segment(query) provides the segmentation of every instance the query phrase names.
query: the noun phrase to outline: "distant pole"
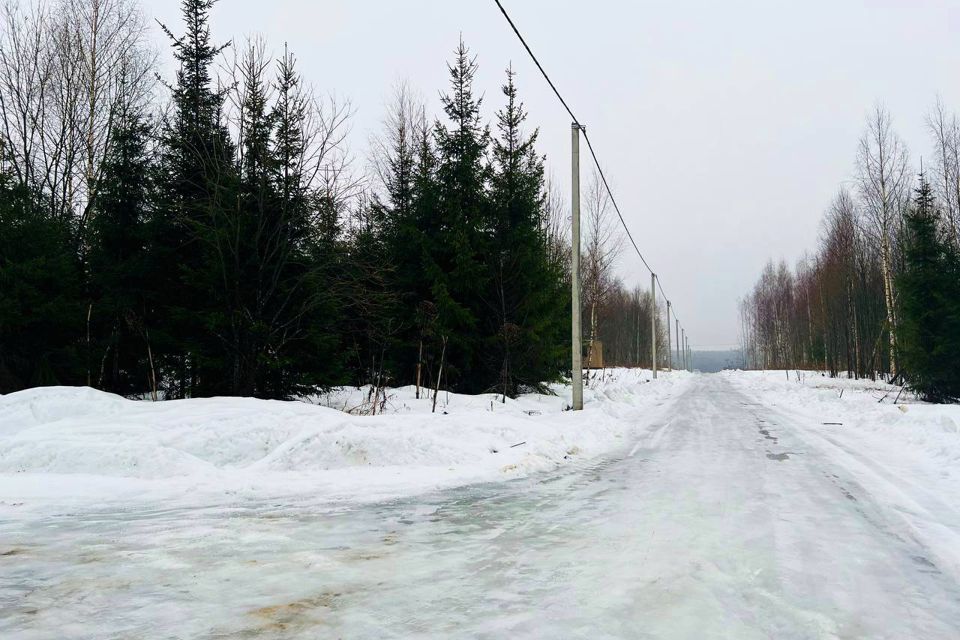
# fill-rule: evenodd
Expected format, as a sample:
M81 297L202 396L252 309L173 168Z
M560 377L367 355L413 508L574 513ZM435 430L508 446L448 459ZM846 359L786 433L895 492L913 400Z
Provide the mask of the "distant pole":
M656 274L651 272L651 338L652 360L652 375L653 379L657 379L657 362L656 317L657 313L656 304Z
M638 368L642 367L641 361L642 357L641 350L641 329L642 325L641 318L640 296L638 291L637 296L637 304L636 327L636 351L637 359L636 363Z
M684 370L687 370L686 347L686 343L685 328L681 329L682 335L681 342L677 345L679 350L681 343L683 346L682 357L682 361Z
M682 360L680 350L680 328L678 319L675 318L676 348L676 352L678 367L682 367Z
M671 329L671 324L670 320L671 314L671 306L672 304L668 299L667 304L667 311L666 324L668 335L667 346L667 353L668 361L667 363L668 369L672 371L673 367L671 344L672 346Z
M583 410L582 345L580 290L580 194L579 171L579 143L580 125L574 121L571 126L572 158L572 195L571 202L572 224L571 246L572 294L572 317L571 321L572 355L572 410Z
M693 372L692 351L689 342L689 337L686 340L686 345L688 356L688 369L691 373Z

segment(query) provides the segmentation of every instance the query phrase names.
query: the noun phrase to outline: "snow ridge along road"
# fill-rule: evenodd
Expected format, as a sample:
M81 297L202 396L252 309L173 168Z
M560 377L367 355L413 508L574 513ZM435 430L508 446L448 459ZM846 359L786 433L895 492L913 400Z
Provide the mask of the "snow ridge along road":
M570 401L570 388L557 385L555 395L528 394L514 400L493 394L467 395L441 392L435 414L428 393L417 399L414 386L389 390L386 406L374 416L346 413L369 404L366 389L342 388L304 402L267 401L250 398L207 398L161 402L134 401L88 388L68 387L35 388L0 397L0 519L8 512L15 518L30 510L82 510L93 504L125 506L150 503L202 506L253 501L303 499L328 502L378 501L483 481L507 480L612 452L634 440L663 403L682 392L693 376L675 371L650 385L650 371L617 369L595 376L585 394L588 403L584 413L563 411Z
M957 638L960 634L960 583L946 543L937 548L929 540L935 509L944 509L938 526L956 535L956 513L928 494L913 512L889 488L899 474L879 481L841 448L810 427L810 419L782 404L772 409L733 376L696 376L620 453L507 482L475 484L409 498L323 509L304 502L245 502L241 506L171 507L153 504L85 511L82 515L31 510L0 523L0 636L7 638L738 638Z

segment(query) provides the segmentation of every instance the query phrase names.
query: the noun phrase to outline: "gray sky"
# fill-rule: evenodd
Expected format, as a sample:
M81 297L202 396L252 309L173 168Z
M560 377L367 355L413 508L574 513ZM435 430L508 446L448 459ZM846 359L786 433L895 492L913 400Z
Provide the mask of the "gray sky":
M960 4L955 0L723 0L594 1L502 0L567 101L587 128L638 244L655 270L696 346L723 346L737 341L737 299L750 288L767 258L794 260L815 246L821 215L839 185L853 176L853 159L867 110L881 100L893 115L895 128L908 144L914 163L931 149L923 120L939 93L948 108L960 110ZM432 113L440 113L438 91L447 87L446 66L460 34L478 57L477 89L485 94L484 111L490 120L500 104L503 69L512 61L532 125L541 126L540 150L547 154L548 167L569 195L569 120L491 0L321 0L221 0L213 10L212 29L217 41L262 33L273 52L281 52L285 40L299 59L301 72L315 88L350 100L356 110L350 148L362 160L370 134L377 131L392 85L403 78L422 93ZM145 10L180 33L178 0L151 0ZM628 283L649 283L649 276L634 256L625 253L619 271ZM164 45L162 58L169 68L170 52Z

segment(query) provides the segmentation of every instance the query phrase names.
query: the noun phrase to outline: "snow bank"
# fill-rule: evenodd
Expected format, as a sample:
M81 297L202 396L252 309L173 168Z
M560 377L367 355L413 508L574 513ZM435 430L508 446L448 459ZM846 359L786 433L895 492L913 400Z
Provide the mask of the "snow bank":
M959 405L936 405L919 402L898 387L868 380L831 379L818 374L790 372L789 381L784 371L734 372L724 374L740 389L764 405L775 409L784 419L797 423L808 444L818 449L843 468L882 503L891 507L891 512L936 559L938 565L960 576L960 414Z
M646 371L614 370L586 390L584 413L563 412L569 401L569 388L556 386L556 396L530 394L513 401L493 394L470 396L441 392L435 414L427 397L416 399L413 387L388 390L383 415L365 416L346 413L364 406L368 389L342 389L301 402L266 401L247 398L212 398L160 402L136 401L86 388L46 387L0 396L0 506L27 502L63 505L76 500L163 499L188 496L200 501L221 500L223 493L243 498L293 496L321 500L380 499L464 483L507 479L597 455L627 443L630 434L650 424L653 409L684 389L691 377L682 371L666 374L652 384Z
M926 466L935 465L940 476L960 476L960 405L938 405L919 402L908 392L880 381L833 378L813 372L798 372L774 371L739 371L723 373L740 388L761 399L765 405L782 407L807 418L811 426L833 437L844 439L855 438L861 447L873 445L899 459L909 456L927 461Z

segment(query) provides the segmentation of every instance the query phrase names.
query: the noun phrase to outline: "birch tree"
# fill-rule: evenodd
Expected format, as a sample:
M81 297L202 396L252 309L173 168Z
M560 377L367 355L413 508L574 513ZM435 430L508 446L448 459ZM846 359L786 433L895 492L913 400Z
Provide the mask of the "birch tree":
M934 188L942 205L943 213L943 225L948 236L956 247L960 247L960 125L955 114L948 114L943 104L939 99L927 119L927 125L934 142Z
M51 213L66 219L76 218L77 238L81 237L93 205L119 111L129 105L141 105L151 97L155 57L146 44L146 21L134 0L60 0L55 3L42 2L25 6L10 0L0 10L0 115L3 121L3 136L12 168L19 180L43 191Z
M598 334L598 312L617 285L614 275L615 264L623 248L623 238L616 224L612 202L598 172L594 170L585 190L584 205L586 216L585 232L586 240L582 265L582 297L589 312L589 331L587 345L587 361L589 364Z
M896 302L894 284L894 243L902 225L904 209L909 200L910 176L907 151L902 141L892 129L890 115L883 106L877 105L868 118L866 130L860 140L857 158L859 189L862 206L862 221L865 229L879 250L884 290L890 369L891 376L897 375L896 356Z

